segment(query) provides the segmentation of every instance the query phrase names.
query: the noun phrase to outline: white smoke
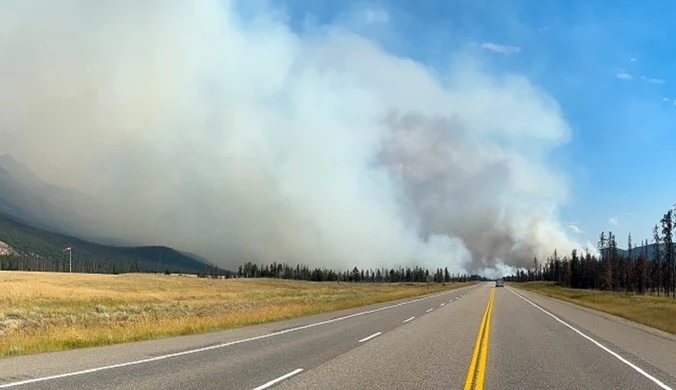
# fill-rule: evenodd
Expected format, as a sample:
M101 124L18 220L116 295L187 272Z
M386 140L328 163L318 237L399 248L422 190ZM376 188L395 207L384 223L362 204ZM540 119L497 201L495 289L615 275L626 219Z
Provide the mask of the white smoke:
M496 265L526 266L555 248L565 252L573 247L555 213L568 196L566 177L547 166L548 154L567 141L569 130L555 101L517 74L491 74L465 54L458 54L452 68L441 78L420 63L388 53L377 44L339 25L325 26L311 34L295 34L279 12L261 13L254 19L243 20L229 2L206 0L193 2L165 1L72 1L68 2L34 1L2 2L0 15L0 152L10 153L49 181L87 191L110 207L109 234L136 241L167 244L198 252L227 267L245 260L302 262L335 267L413 265L448 266L450 271L490 269Z

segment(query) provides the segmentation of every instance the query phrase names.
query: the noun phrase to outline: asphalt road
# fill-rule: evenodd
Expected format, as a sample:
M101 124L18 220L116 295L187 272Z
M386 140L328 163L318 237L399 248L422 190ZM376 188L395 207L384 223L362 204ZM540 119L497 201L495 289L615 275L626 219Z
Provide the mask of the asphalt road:
M498 389L676 389L676 337L615 317L512 288L494 288L491 282L472 287L414 299L410 299L275 323L207 334L38 355L0 359L0 388L27 389L322 389L449 389L477 388Z

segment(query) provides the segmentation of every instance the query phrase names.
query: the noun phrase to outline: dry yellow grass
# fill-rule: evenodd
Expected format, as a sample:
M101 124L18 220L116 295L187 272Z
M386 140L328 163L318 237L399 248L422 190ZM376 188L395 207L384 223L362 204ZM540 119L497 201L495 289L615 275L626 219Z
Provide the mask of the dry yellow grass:
M464 286L469 284L432 284L428 285L329 283L259 279L202 279L177 276L140 274L104 275L22 272L0 272L0 356L35 353L203 332L274 321L420 295Z
M547 296L601 311L674 334L676 333L676 299L663 297L591 290L575 289L561 287L549 282L530 282L526 283L512 283L511 286L540 293Z

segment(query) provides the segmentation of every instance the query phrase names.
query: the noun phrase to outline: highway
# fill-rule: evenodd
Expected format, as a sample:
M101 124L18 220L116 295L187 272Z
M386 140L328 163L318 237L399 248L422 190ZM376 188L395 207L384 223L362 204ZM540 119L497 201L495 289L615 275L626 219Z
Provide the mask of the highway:
M676 389L676 337L615 317L510 287L495 288L493 283L483 283L467 288L426 296L285 321L205 334L60 352L0 359L0 388L25 389L315 389L665 389Z

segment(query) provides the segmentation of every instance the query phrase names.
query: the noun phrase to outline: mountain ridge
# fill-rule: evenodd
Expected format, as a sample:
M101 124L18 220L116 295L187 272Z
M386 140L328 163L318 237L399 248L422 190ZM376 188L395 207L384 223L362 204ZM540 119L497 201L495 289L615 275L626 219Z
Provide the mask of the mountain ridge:
M203 271L207 264L214 265L211 261L197 254L160 245L150 245L110 236L106 232L105 226L110 220L102 206L93 198L75 189L63 188L42 180L27 167L8 154L0 155L0 223L4 228L4 235L19 231L29 236L23 238L44 249L54 258L61 259L66 254L57 255L53 242L46 246L44 241L45 237L56 240L55 236L60 236L60 242L80 242L97 253L101 251L128 260L130 255L120 248L136 248L135 260L150 261L151 252L141 248L156 248L158 265L160 263L159 254L163 251L157 248L166 248L182 264L195 272ZM24 256L26 251L7 241L0 234L0 241L4 241ZM158 271L157 267L148 267ZM102 248L94 248L97 244ZM138 255L143 251L143 256Z
M100 205L92 198L74 189L65 189L41 180L32 171L9 155L0 155L0 212L16 217L30 224L36 225L51 231L73 235L83 236L103 234L103 230L98 227L100 222L105 216Z
M77 270L84 271L91 270L114 273L130 271L162 272L167 271L185 273L204 273L208 264L188 256L177 250L166 246L157 245L147 246L113 246L94 243L83 239L62 234L43 230L23 224L10 216L0 214L0 241L8 245L15 254L2 259L4 269L10 268L4 265L11 260L16 261L20 258L27 261L40 259L42 265L47 264L51 270L63 270L63 262L68 259L68 253L64 252L64 248L71 247ZM94 263L96 268L91 268Z

